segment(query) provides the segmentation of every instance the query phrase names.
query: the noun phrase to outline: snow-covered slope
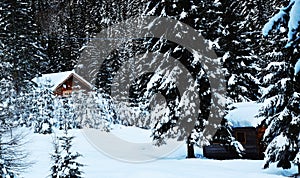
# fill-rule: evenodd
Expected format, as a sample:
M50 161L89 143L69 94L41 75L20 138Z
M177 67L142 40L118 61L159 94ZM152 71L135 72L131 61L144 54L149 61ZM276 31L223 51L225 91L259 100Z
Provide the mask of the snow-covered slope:
M82 130L71 130L71 134L76 136L73 146L73 150L77 151L83 155L78 161L84 164L83 171L85 172L84 177L89 178L158 178L187 178L200 177L205 178L220 177L224 178L241 177L246 178L261 177L265 178L272 177L283 177L283 175L289 175L297 170L293 170L283 171L279 169L272 168L267 170L262 170L263 161L251 160L229 160L223 161L204 159L185 159L185 145L183 145L174 152L167 156L158 160L141 163L130 163L111 158L94 147L90 144ZM21 177L28 178L44 178L51 174L49 170L51 165L50 155L53 151L52 140L55 135L31 134L27 137L31 138L26 148L31 152L30 159L36 163L25 173L21 175ZM150 132L138 128L118 126L109 134L116 134L128 141L135 142L148 142L149 140ZM196 151L201 154L201 149ZM121 144L119 148L123 148Z

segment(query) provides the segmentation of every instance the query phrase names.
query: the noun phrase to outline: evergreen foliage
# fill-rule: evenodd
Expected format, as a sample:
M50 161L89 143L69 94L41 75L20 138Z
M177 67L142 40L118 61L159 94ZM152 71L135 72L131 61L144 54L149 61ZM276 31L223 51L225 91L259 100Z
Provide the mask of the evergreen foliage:
M41 45L39 28L33 19L35 18L32 6L32 2L31 0L24 2L21 0L12 1L8 0L5 0L0 2L0 45L1 43L0 50L1 50L0 57L2 62L6 62L10 65L6 67L6 71L4 77L12 82L14 88L18 95L22 91L27 92L25 91L30 90L31 83L31 79L42 72L42 67L47 60L47 56L45 55L43 46Z
M262 81L264 87L262 99L261 99L264 103L260 116L265 118L265 123L268 128L265 133L264 140L267 146L265 158L265 168L269 167L270 163L276 162L278 167L286 169L290 168L292 163L299 165L298 159L299 147L298 143L300 130L299 127L299 100L299 93L300 91L297 83L298 77L295 68L297 62L299 58L298 44L297 34L299 34L299 16L297 12L299 12L299 1L295 1L291 0L289 4L282 8L266 23L263 29L264 36L271 35L268 39L273 45L273 52L266 53L266 56L270 59L265 71Z
M54 148L54 153L50 155L54 163L53 164L51 168L51 177L54 178L82 178L82 176L83 172L81 170L82 164L77 161L78 158L82 156L82 155L77 152L73 152L72 149L72 142L75 137L73 136L69 136L68 133L67 128L66 130L67 125L65 125L65 128L64 135L57 138L57 140L54 140L53 144Z
M53 124L54 108L54 96L51 88L52 86L50 82L51 81L47 81L43 84L39 85L37 90L38 94L35 99L37 103L36 107L38 108L34 125L34 132L37 133L45 134L49 134L53 132L52 128Z
M206 140L202 138L205 127L220 128L214 139L239 149L240 147L232 136L230 123L223 119L220 125L206 122L211 104L211 91L207 75L212 71L205 71L201 61L194 61L195 57L184 47L162 38L152 38L130 39L111 52L99 70L98 53L89 53L90 58L82 60L89 67L97 66L97 69L87 74L100 90L90 96L80 91L69 98L54 98L50 83L39 86L33 86L32 79L46 73L73 70L88 41L104 39L93 39L100 31L114 24L139 15L165 17L183 22L198 31L204 38L209 49L215 50L219 61L223 63L223 68L218 70L225 72L227 85L227 104L239 102L256 101L265 103L259 116L264 118L264 124L268 127L264 139L267 147L265 168L274 161L281 168L290 168L292 163L299 165L299 147L298 143L300 130L299 108L300 82L299 24L300 0L281 1L261 0L246 1L192 0L188 1L178 0L147 1L131 0L118 1L114 0L99 1L81 0L13 0L1 0L0 6L0 129L7 131L19 125L34 127L36 133L51 134L53 125L61 129L89 127L108 131L111 123L120 123L126 125L134 125L153 130L153 137L160 145L169 137L176 137L187 142L189 150L188 157L194 157L193 146L207 144ZM184 135L186 130L176 130L175 126L180 124L178 109L182 102L173 81L168 81L166 76L150 73L137 77L130 89L130 100L127 104L115 107L110 95L111 84L114 76L121 65L139 54L162 53L166 56L170 55L190 69L196 82L201 101L200 108L195 112L199 114L191 133ZM81 155L70 152L72 138L65 134L55 145L53 157L55 164L52 169L53 177L81 176L80 164L73 161ZM137 118L148 117L151 108L144 102L159 92L166 100L165 115L161 116L161 120L156 119L154 125L151 117L143 120L134 119L123 113L130 112L137 112ZM7 177L14 177L12 167L5 157L6 153L1 154L0 146L0 171ZM78 167L62 167L67 162ZM223 117L224 111L220 111L218 116ZM0 143L5 139L0 135ZM157 76L157 81L150 80Z

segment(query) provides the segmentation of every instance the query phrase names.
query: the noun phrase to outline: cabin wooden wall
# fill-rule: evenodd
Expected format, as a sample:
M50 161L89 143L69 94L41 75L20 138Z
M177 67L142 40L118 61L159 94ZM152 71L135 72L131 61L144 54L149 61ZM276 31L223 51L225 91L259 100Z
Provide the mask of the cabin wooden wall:
M74 76L70 76L70 77L57 87L55 91L54 92L55 95L66 96L70 95L73 92L71 91L75 91L82 90L86 92L91 91L91 88L79 80L75 77Z
M264 131L264 129L252 127L239 127L233 129L233 136L242 144L245 149L245 153L242 158L245 159L263 159L263 153L264 149L261 145L261 141ZM205 157L215 159L235 159L240 158L234 151L230 149L230 147L223 144L223 145L219 143L212 143L212 144L203 148L203 153Z
M55 95L58 95L63 96L64 92L68 91L72 91L72 89L73 77L71 77L69 78L60 85L58 86L54 92Z
M240 141L243 146L245 149L245 154L243 157L243 158L248 159L259 159L259 146L257 140L257 129L253 127L241 127L239 128L234 128L233 130L235 138L239 141ZM245 136L245 141L243 142L241 142L242 141L238 139L237 135L241 134L242 132Z
M78 80L75 76L73 80L73 85L72 87L74 91L82 90L86 92L88 92L92 90L92 87L91 89L89 85L88 87L85 83L84 85L83 82L79 80Z

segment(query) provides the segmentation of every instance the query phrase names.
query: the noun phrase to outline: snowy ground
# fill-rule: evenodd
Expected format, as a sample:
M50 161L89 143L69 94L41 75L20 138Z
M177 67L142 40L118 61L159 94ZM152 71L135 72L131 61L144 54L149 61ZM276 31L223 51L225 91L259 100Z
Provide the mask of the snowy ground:
M262 177L266 178L271 177L281 177L288 176L295 172L295 169L284 171L273 167L267 170L261 169L264 161L256 160L229 160L223 161L204 159L206 158L190 159L185 159L185 145L180 146L177 150L167 156L157 160L140 163L131 163L117 160L106 155L90 144L82 130L72 130L70 133L76 137L72 148L82 154L83 156L79 161L84 164L83 171L85 172L84 177L89 178L155 178L179 178L202 177L206 178L217 177L241 177L245 178ZM28 178L43 178L49 176L50 172L49 171L51 164L50 153L52 153L53 147L51 143L54 135L29 134L28 136L30 139L26 149L31 153L30 159L36 163L26 172L22 174L21 177ZM112 134L118 135L124 139L133 142L141 142L148 141L150 133L144 130L136 128L119 126L114 128ZM201 154L201 149L196 151ZM134 150L132 154L133 154L139 150ZM123 148L121 144L119 148Z

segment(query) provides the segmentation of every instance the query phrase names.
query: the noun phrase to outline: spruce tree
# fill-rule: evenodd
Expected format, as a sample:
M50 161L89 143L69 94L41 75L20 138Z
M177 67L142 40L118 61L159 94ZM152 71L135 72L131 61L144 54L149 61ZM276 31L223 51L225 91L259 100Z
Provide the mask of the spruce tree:
M33 11L32 4L31 0L24 2L20 0L13 1L5 0L0 2L0 21L1 55L1 60L6 62L11 65L7 70L6 78L12 81L17 94L22 92L30 91L32 82L31 83L31 79L38 75L42 72L41 70L45 57L45 53L40 41L40 32L38 27L35 22L35 17Z
M98 90L91 92L87 93L82 90L76 90L72 94L68 99L71 104L69 107L70 108L69 112L71 115L69 123L72 123L73 128L84 128L82 127L99 129L105 131L109 131L111 123L115 122L117 117L115 109L114 104L111 98ZM62 120L64 119L59 119Z
M69 97L56 97L55 100L56 101L55 108L55 119L54 119L56 123L58 128L61 130L63 130L65 125L67 125L67 128L70 129L80 128L79 122L78 122L75 110L76 110L74 103L73 103L74 101L72 96L67 96Z
M36 106L38 109L37 117L35 121L34 128L34 132L37 133L45 134L49 134L53 132L52 128L53 124L54 108L54 94L53 96L51 81L47 80L40 83L37 89L38 94L37 97L37 104Z
M89 101L87 111L88 112L87 117L85 121L85 126L91 128L99 129L105 131L109 131L110 129L110 125L114 120L116 116L115 109L113 103L110 98L111 97L106 96L98 91L94 92L96 93L90 93L89 96Z
M206 40L209 49L219 48L218 41L223 30L221 24L224 12L221 11L227 8L223 3L216 1L191 1L187 2L181 1L176 1L168 0L170 1L151 2L147 3L145 14L171 18L178 20L192 27L200 33ZM206 130L215 130L217 123L221 123L221 120L209 121L212 123L205 123L209 116L209 109L211 101L211 96L209 82L206 75L197 75L196 81L199 82L199 95L201 99L201 104L199 113L201 113L196 120L194 129L186 139L188 149L187 157L194 157L194 144L198 144L200 145L207 144L207 138L203 138L203 134L204 128L209 128ZM172 132L172 125L178 121L171 119L168 123L158 124L155 133L155 139L163 139L168 132ZM191 59L189 59L184 51L180 51L182 55L180 61L187 64ZM201 69L202 65L201 61L197 61L200 63L190 68L196 67L191 72L197 72L201 73ZM222 119L224 112L220 110L217 115L212 117ZM216 71L204 71L209 74L215 72L217 73L220 69L216 69ZM218 100L223 100L222 95ZM162 45L162 48L166 48L166 46ZM232 137L227 136L228 140ZM171 112L174 109L170 108ZM172 88L168 89L172 91Z
M85 92L81 90L77 90L72 92L72 96L71 96L74 103L74 114L76 118L77 123L78 121L78 126L79 128L88 127L93 124L86 123L87 121L88 111L89 105L91 101L91 99L88 94L84 93Z
M263 93L262 101L264 102L264 106L260 115L265 118L265 123L268 127L264 136L264 140L267 145L265 160L265 168L269 167L270 163L276 162L278 167L286 169L290 168L292 163L297 164L300 172L299 159L298 161L299 148L298 143L300 130L299 127L300 122L299 117L300 112L299 107L299 88L297 82L299 80L295 68L297 62L300 56L297 49L299 45L297 34L299 34L299 21L297 12L299 12L300 6L299 1L291 0L289 4L279 10L265 25L263 29L263 34L270 37L266 39L269 41L273 51L266 54L270 59L270 61L266 68L266 72L262 80L266 84Z
M67 125L65 125L65 128L64 135L57 138L58 140L54 141L53 146L54 144L54 153L50 155L54 163L51 168L51 177L54 178L81 178L83 173L81 170L82 164L78 162L77 161L78 158L82 156L82 155L77 152L73 152L72 149L72 142L75 137L73 136L69 136L68 133L67 128L66 130Z
M1 95L0 100L0 108L1 108L0 112L1 124L2 128L8 128L6 129L12 128L16 126L15 121L16 121L17 111L15 107L16 99L16 92L13 88L13 84L9 81L4 79L1 79L0 82L0 91Z
M8 81L4 79L0 79L0 96L1 94L0 101L0 178L14 178L22 171L29 166L29 163L25 162L27 155L22 148L24 145L24 135L19 134L15 134L14 130L17 125L14 118L15 116L14 98L16 92L14 92L13 85Z
M0 144L1 142L0 151L0 177L3 178L15 178L22 172L27 168L29 167L30 163L25 161L27 157L27 153L21 148L24 146L24 135L12 133L9 129L1 128L0 135Z

